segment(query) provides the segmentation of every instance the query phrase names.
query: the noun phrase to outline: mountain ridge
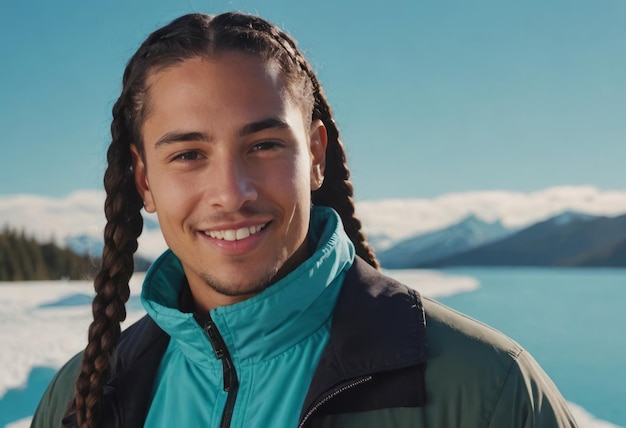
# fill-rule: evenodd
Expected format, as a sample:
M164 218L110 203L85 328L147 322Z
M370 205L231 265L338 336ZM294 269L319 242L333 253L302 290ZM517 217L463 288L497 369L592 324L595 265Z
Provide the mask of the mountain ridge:
M626 240L626 214L614 217L599 216L593 217L583 214L574 215L568 212L529 226L500 240L425 263L417 263L409 267L416 268L437 268L455 266L530 266L557 267L590 266L609 266L607 257L614 257L622 251L620 244ZM626 266L626 258L620 261L615 259L610 266Z
M428 262L448 256L461 251L470 249L503 237L512 233L512 229L504 227L501 221L487 222L479 218L475 214L470 214L458 223L439 230L417 235L403 240L397 243L390 248L377 252L377 257L384 268L395 269Z

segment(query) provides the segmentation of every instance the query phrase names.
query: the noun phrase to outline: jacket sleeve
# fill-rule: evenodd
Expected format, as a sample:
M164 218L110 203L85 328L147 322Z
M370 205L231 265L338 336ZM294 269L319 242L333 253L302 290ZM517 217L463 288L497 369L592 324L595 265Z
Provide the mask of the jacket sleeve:
M65 364L54 377L44 393L41 399L31 422L31 428L57 428L62 426L62 421L68 405L74 396L75 386L75 381L79 371L83 353L79 353Z
M504 384L490 421L489 427L550 428L561 428L578 427L564 399L552 381L528 352L524 351L517 358L516 363L512 365Z

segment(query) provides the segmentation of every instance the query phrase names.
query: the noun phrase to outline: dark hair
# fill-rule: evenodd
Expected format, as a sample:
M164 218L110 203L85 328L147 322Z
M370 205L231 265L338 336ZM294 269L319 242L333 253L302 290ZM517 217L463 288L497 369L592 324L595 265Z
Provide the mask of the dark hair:
M295 40L275 26L258 17L237 13L227 13L219 15L190 14L181 17L151 34L130 60L124 72L122 93L113 107L112 140L107 153L108 166L103 180L106 192L105 211L107 222L104 233L104 246L101 269L95 280L96 295L93 301L93 321L89 327L88 344L84 353L73 404L80 428L98 426L102 389L109 372L109 363L121 333L120 324L126 317L125 305L130 295L128 282L134 270L133 258L143 226L141 211L143 202L135 187L132 169L130 145L135 143L142 153L143 145L140 129L146 114L149 93L147 83L150 74L194 57L214 58L222 53L236 51L250 54L264 61L271 61L279 65L288 93L300 102L304 112L311 111L311 120L321 119L327 130L328 140L323 186L312 193L312 204L331 206L339 213L348 236L356 248L356 253L374 267L378 267L378 263L361 230L361 223L355 216L352 185L350 181L345 152L332 112L321 87L311 67L298 49Z

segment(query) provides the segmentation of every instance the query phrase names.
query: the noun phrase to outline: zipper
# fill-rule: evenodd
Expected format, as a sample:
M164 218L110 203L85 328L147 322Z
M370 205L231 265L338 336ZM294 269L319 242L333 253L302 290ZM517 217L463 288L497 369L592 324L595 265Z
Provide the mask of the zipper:
M239 385L237 375L231 357L225 344L215 324L212 320L210 314L208 314L204 329L210 341L217 359L222 361L223 371L223 390L228 393L226 403L223 412L220 428L226 428L230 427L232 417Z
M308 419L321 407L330 400L349 389L358 386L371 380L372 376L370 375L344 385L334 390L329 394L317 402L306 414L302 419L298 427L299 428L303 428Z

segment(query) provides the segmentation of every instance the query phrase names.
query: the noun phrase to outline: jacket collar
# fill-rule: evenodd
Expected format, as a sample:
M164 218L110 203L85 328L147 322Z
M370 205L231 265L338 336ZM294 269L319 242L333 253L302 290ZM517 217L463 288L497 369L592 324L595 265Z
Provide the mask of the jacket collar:
M299 343L318 329L330 319L345 274L352 264L355 256L354 246L344 232L338 214L330 208L320 206L312 209L309 242L315 246L310 257L286 276L255 296L238 303L213 309L210 313L235 363L262 361L276 356ZM179 260L168 250L153 266L145 279L142 294L142 303L154 321L174 339L187 358L199 365L222 365L215 357L206 335L191 313L180 312L179 292L184 276Z

